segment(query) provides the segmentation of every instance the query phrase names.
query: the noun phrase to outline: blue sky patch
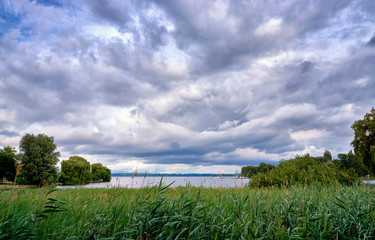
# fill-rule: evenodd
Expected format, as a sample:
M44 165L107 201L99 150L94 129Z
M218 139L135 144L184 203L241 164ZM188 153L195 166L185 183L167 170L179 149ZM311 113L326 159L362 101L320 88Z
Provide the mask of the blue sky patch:
M38 5L39 4L46 6L61 7L63 7L63 5L62 1L58 0L38 0L36 1Z
M24 15L24 13L17 13L12 4L4 1L0 2L0 36L2 36L11 30L17 28L20 24Z

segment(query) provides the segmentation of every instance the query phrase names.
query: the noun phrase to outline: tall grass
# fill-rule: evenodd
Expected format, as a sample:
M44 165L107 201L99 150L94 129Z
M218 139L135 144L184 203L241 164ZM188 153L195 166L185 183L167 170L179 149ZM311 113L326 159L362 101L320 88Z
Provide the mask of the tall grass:
M373 187L364 185L323 187L319 184L305 188L301 187L285 189L275 188L258 190L245 188L222 189L186 187L169 188L160 186L152 188L136 189L117 188L107 189L66 189L57 191L49 189L27 189L7 190L0 192L0 239L255 239L259 238L266 239L375 239L375 192Z

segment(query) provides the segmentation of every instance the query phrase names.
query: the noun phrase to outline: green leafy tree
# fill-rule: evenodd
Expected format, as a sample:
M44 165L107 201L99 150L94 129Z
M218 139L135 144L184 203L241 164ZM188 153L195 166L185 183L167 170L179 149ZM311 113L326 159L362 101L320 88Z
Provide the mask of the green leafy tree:
M359 176L364 176L368 174L368 171L357 158L354 154L352 150L350 150L348 154L346 154L342 153L338 154L338 159L333 161L334 164L341 169L346 170L353 169L358 175Z
M325 150L324 155L320 157L316 157L315 159L320 163L327 163L332 162L332 155L330 151L329 150Z
M48 136L44 134L32 135L34 134L27 134L21 138L19 146L21 155L20 153L22 167L20 176L17 177L17 181L22 184L28 184L41 186L50 184L54 182L57 178L56 164L57 164L60 153L56 151L57 146L54 142L54 138Z
M246 177L250 177L258 173L266 173L274 168L275 168L275 166L270 164L262 163L260 163L259 166L246 166L241 168L241 175Z
M366 167L370 173L375 174L375 109L372 108L370 113L365 114L364 119L355 121L351 127L354 131L354 140L350 143L354 148L354 152L358 159L362 164L362 165Z
M17 156L16 154L17 152L15 148L13 147L7 146L2 149L4 150L0 150L1 151L5 152L7 154L12 157L16 160Z
M249 177L257 173L257 171L258 167L254 166L245 166L241 168L241 176L248 177Z
M3 178L5 177L8 181L12 181L15 179L16 171L16 150L13 148L8 146L1 149L0 150L0 181L3 182Z
M330 151L326 150L325 151L323 157L325 163L332 161L332 155Z
M259 171L257 172L266 173L275 168L275 166L270 164L262 163L260 163L259 167Z
M66 160L62 161L61 166L61 172L60 181L64 184L71 184L75 185L80 184L84 184L88 182L92 179L92 175L90 169L90 164L85 158L78 156L73 156Z
M94 181L98 181L109 182L111 179L111 170L104 166L100 163L96 163L91 165L92 173L92 180Z

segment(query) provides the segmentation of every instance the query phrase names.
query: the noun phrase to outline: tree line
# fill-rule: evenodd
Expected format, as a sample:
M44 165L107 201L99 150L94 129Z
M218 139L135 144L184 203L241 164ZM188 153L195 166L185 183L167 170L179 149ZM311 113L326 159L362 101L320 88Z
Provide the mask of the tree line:
M85 158L78 156L73 156L66 160L62 161L61 166L61 172L60 181L66 184L76 185L79 184L84 184L90 181L100 181L109 182L111 178L111 171L100 163L90 164Z
M364 118L356 121L351 126L354 131L354 140L350 143L354 149L354 153L351 149L348 153L342 153L338 154L338 159L332 160L332 155L330 151L326 150L323 156L316 157L312 157L308 154L304 155L298 155L294 158L287 160L281 160L277 166L270 164L262 163L258 166L245 166L241 168L241 176L251 178L250 185L260 187L269 186L292 185L298 184L301 185L315 183L332 183L351 184L359 179L359 177L368 176L373 176L375 173L375 110L373 107L370 112L365 115Z
M84 184L93 181L101 181L108 182L111 178L111 170L99 163L91 164L87 160L82 157L77 156L73 156L66 160L62 161L61 168L61 172L58 172L57 165L60 155L54 142L54 137L50 137L44 134L27 134L21 138L19 145L19 154L13 147L7 146L0 150L0 180L2 183L4 178L9 181L16 183L14 184L35 185L39 186L50 185L59 182L63 184Z

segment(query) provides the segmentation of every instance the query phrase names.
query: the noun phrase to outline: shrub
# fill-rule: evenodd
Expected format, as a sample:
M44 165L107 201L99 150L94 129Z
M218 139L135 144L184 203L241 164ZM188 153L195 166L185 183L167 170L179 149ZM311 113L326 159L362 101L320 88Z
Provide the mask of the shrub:
M317 183L326 184L352 184L358 180L358 178L354 171L350 170L346 171L338 168L330 161L326 163L322 163L316 158L307 155L303 156L298 156L293 159L280 161L279 165L267 173L259 173L252 176L249 185L253 187L290 186L297 185L304 186Z
M91 180L90 164L87 160L82 157L77 156L73 156L66 160L62 161L61 166L61 172L60 181L65 184L84 184Z
M266 173L275 168L275 166L270 164L262 163L260 163L259 166L246 166L241 168L241 176L249 177L249 178L258 173Z
M100 163L96 163L91 165L92 173L92 180L94 181L98 181L109 182L111 179L111 170L104 166Z

